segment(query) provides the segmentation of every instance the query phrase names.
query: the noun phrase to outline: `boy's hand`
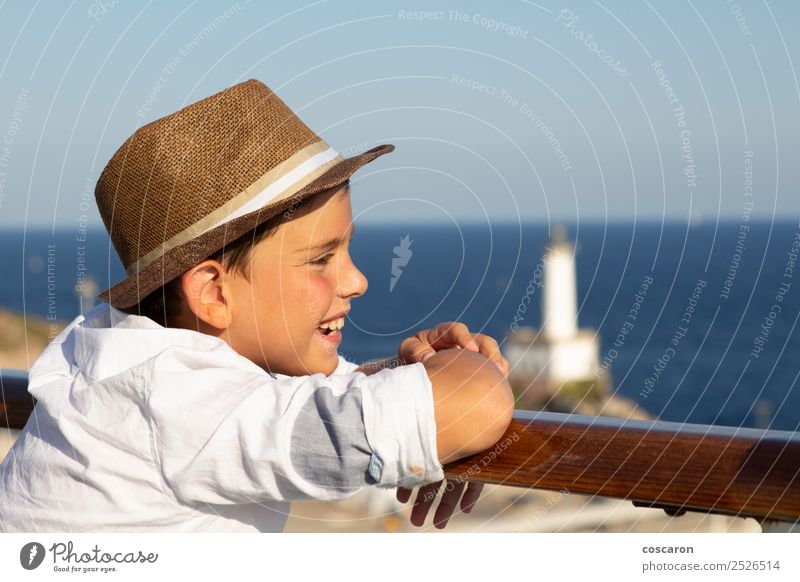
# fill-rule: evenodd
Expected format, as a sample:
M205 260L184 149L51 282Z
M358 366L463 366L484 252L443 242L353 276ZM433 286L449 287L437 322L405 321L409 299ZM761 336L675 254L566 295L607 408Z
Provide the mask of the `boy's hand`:
M409 364L419 362L423 362L440 350L460 348L481 353L487 357L507 376L510 369L509 363L501 354L498 343L491 337L483 334L471 333L465 324L458 322L445 322L431 329L420 331L412 337L404 339L401 343L397 354L399 362Z
M446 485L435 514L433 523L437 529L444 529L449 519L455 510L461 497L461 510L465 513L469 513L478 499L483 487L483 483L458 481L446 481ZM442 485L445 481L434 482L420 487L413 507L410 522L417 527L422 526ZM410 499L412 491L406 488L397 488L397 498L399 502L404 503Z
M487 357L507 376L511 365L501 354L498 343L490 336L471 333L465 324L458 322L445 322L431 329L421 331L400 343L397 356L400 364L409 364L424 361L441 350L461 348L480 353ZM463 512L469 513L479 497L484 483L470 482L448 481L434 516L434 526L440 529L444 528L461 498L461 508ZM411 523L416 526L422 526L444 481L426 485L420 488L412 510ZM411 498L412 490L405 488L397 488L397 499L403 504Z

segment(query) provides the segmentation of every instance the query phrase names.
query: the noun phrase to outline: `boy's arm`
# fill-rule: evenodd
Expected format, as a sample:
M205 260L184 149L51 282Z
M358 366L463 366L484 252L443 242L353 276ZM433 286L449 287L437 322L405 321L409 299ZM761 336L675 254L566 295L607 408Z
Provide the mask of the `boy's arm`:
M490 359L480 354L462 349L451 349L438 352L423 363L433 386L434 411L437 430L437 449L440 462L444 464L488 449L500 439L511 422L514 408L513 394L505 376Z
M403 363L423 362L440 351L453 348L459 348L480 353L488 357L506 377L509 373L510 365L503 355L496 340L488 335L471 332L465 323L459 322L444 322L431 329L423 330L402 341L397 354ZM480 495L484 483L448 480L434 518L434 525L438 528L444 528L460 500L462 512L469 513ZM420 488L411 516L411 522L418 526L423 525L432 503L436 498L443 481L426 484ZM408 502L413 491L407 488L399 487L397 491L397 500L402 503Z
M433 395L437 432L437 448L440 462L444 464L489 448L499 440L511 421L514 404L513 394L503 373L485 356L464 349L452 349L438 352L423 363L433 386ZM395 357L365 363L355 371L369 375L387 368L394 368L402 364Z
M508 421L497 422L502 416L503 381L494 387L495 368L485 357L460 350L444 350L423 364L404 365L367 376L360 374L271 378L264 374L231 367L228 353L207 352L200 355L175 349L162 352L153 365L159 372L148 386L146 410L151 423L158 466L165 483L182 503L250 503L263 499L342 499L371 484L386 487L413 487L443 479L440 459L446 462L487 448L500 436Z
M313 498L330 500L347 498L368 484L391 488L416 486L444 478L436 447L436 425L430 379L423 364L403 365L366 376L341 363L339 374L271 377L251 365L244 366L226 350L196 353L176 348L163 351L151 365L159 371L147 385L146 411L152 428L156 461L165 483L181 502L222 504L247 503L263 499L288 500Z

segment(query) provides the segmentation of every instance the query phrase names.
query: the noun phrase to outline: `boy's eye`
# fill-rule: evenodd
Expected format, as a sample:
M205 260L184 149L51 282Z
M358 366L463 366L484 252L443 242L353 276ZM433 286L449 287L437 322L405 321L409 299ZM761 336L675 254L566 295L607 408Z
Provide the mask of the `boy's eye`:
M311 264L319 265L323 265L328 263L331 258L332 258L333 254L329 253L317 259L310 261Z

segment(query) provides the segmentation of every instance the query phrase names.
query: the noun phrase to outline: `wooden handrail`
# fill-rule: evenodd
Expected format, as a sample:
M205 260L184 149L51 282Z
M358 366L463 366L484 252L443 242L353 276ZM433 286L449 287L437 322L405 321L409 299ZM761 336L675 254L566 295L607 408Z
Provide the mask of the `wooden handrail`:
M22 429L33 410L36 400L27 392L28 378L26 371L4 370L0 374L0 428Z
M449 464L445 467L445 477L504 485L565 491L573 493L628 499L638 506L659 507L672 514L679 514L686 510L786 521L800 521L800 434L796 432L749 429L655 421L646 421L542 412L516 411L512 422L504 436L493 449Z
M786 521L800 521L800 433L654 421L645 421L518 410L503 438L491 450L448 464L445 468L446 478L522 487L566 491L572 493L628 499L636 505L662 508L676 515L686 510ZM23 428L34 406L34 399L27 391L27 374L3 371L0 377L3 398L0 404L0 427Z

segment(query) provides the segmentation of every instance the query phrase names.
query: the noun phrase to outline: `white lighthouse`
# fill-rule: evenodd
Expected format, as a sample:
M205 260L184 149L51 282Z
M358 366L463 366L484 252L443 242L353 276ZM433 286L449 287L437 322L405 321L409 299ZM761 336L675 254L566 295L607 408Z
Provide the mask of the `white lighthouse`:
M577 334L577 300L576 279L574 259L574 247L564 240L565 236L563 228L557 227L554 231L544 256L543 297L543 332L545 337L552 342L556 342L572 338Z
M540 291L542 312L542 326L540 331L530 326L521 326L509 336L504 350L512 368L511 376L547 385L552 392L568 382L591 382L597 379L600 346L596 331L592 329L580 329L578 323L578 306L574 246L566 240L565 232L562 227L556 227L544 251L541 285L533 288Z

